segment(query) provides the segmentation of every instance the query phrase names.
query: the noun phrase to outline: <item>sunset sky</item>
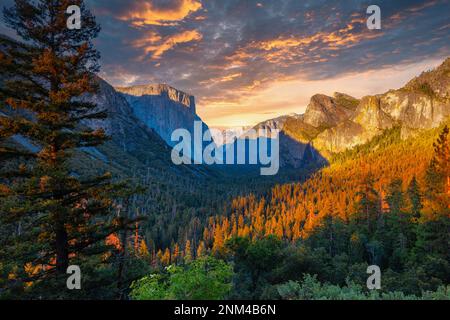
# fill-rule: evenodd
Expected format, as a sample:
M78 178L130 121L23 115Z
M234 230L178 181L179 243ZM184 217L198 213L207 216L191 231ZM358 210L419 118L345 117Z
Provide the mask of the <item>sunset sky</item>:
M379 1L265 0L91 0L86 1L103 28L96 44L102 55L102 70L100 75L112 84L118 86L154 83L165 83L196 96L198 113L210 127L227 127L252 124L284 114L303 112L311 96L316 93L332 94L335 90L359 97L401 87L412 77L441 63L444 58L450 55L450 0L426 1L398 0ZM382 30L368 30L366 26L366 9L372 3L381 7ZM4 5L9 6L13 0L5 0ZM0 32L13 35L1 27Z

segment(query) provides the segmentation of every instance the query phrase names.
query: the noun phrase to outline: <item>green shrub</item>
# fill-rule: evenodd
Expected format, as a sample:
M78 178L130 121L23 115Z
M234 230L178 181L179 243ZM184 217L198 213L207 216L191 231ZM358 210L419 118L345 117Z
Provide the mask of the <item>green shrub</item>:
M211 257L205 257L191 262L182 266L171 265L161 272L152 274L133 283L131 287L131 298L137 300L177 300L181 299L192 300L216 300L223 299L227 296L231 289L232 267L224 261Z

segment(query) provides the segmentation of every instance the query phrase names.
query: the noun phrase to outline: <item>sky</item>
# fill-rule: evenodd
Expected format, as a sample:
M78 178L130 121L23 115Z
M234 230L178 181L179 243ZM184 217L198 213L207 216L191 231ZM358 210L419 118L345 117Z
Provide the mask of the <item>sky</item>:
M156 0L90 0L85 1L103 28L95 43L101 54L101 76L114 86L127 86L154 83L165 83L195 96L198 114L211 127L231 127L248 125L289 113L303 113L311 96L317 93L329 94L343 92L359 98L365 95L380 93L403 86L411 78L440 64L450 53L450 0L415 1L411 0L362 1L357 0ZM381 30L369 30L366 25L368 5L377 4L381 10ZM8 7L13 0L1 0ZM12 34L0 26L0 32Z

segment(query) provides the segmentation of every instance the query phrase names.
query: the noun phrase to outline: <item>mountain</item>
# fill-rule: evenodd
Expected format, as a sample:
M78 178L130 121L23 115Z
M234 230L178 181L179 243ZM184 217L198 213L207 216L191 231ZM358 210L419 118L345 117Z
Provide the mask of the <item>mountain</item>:
M317 128L325 128L334 126L350 118L353 114L359 102L359 100L342 93L335 93L333 97L331 97L321 94L317 94L312 97L304 115L303 120L305 123Z
M298 168L325 164L332 155L364 143L394 126L400 126L403 138L416 134L417 130L435 127L450 114L450 82L449 78L450 59L446 59L438 68L424 73L408 82L404 87L381 94L369 96L358 99L343 93L334 93L332 97L321 94L312 96L304 114L293 114L267 120L256 125L252 129L280 129L280 167ZM202 121L196 113L194 97L165 84L136 86L125 88L114 88L105 81L99 78L100 90L97 95L88 97L96 102L99 109L105 109L109 112L106 120L84 122L88 126L95 128L102 126L112 138L112 143L107 145L107 151L101 151L102 147L83 150L92 158L96 158L105 163L111 162L129 164L135 161L120 161L132 157L142 166L171 168L172 171L187 171L191 173L205 175L205 169L197 166L185 166L181 169L172 163L170 157L170 146L174 145L170 138L174 129L183 128L194 134L193 121ZM249 127L221 130L222 135L230 141L234 136L237 140L248 132ZM209 128L202 122L203 131ZM14 138L27 144L19 137ZM218 141L217 135L214 140Z
M157 84L155 85L144 85L128 87L119 87L115 88L123 96L130 106L133 114L148 127L154 130L169 146L174 146L176 142L171 141L171 135L174 130L181 128L186 129L193 135L194 133L194 121L202 121L203 130L207 130L208 128L196 113L195 98L192 96L165 84Z
M286 167L299 168L308 165L322 165L326 163L326 160L320 152L314 146L312 142L317 136L321 132L338 124L350 118L355 110L359 100L343 93L336 93L331 97L321 94L317 94L312 97L304 114L293 114L272 119L259 123L253 128L257 129L276 129L280 130L280 167Z
M211 128L211 131L212 137L216 145L220 146L226 143L234 140L238 138L244 134L250 129L253 127L251 126L242 126L238 127L234 127L225 129L214 128Z
M103 79L98 78L99 90L96 94L83 97L96 103L98 110L106 110L108 117L103 120L87 120L83 124L93 129L102 127L111 138L111 141L97 148L90 148L82 151L86 152L92 157L97 156L102 162L120 164L121 168L133 173L137 170L144 170L147 174L153 173L155 177L162 177L162 172L175 176L183 176L188 179L203 177L211 174L210 170L204 166L175 165L171 158L171 147L160 133L148 123L141 113L137 113L128 99L132 95L126 95L118 91ZM174 99L192 106L195 116L195 106L193 98L167 86L162 85L152 87L165 93L155 100L155 105L171 104ZM175 123L175 120L167 118L166 123ZM179 117L180 121L184 121L183 117ZM145 92L150 92L148 86ZM173 95L178 93L178 99Z
M376 136L380 135L388 129L400 126L402 139L417 134L419 130L434 128L450 115L450 58L447 58L440 66L433 70L425 72L408 82L404 87L381 94L368 96L358 99L342 93L336 93L331 97L321 94L317 94L312 97L304 114L284 116L259 123L255 128L263 127L281 130L280 137L280 155L282 165L288 165L298 167L305 162L305 151L310 150L309 155L315 161L322 161L332 155L365 143Z
M292 114L261 122L254 127L255 130L272 130L277 129L279 132L280 167L288 167L297 169L306 165L321 165L326 163L319 153L314 150L308 140L305 136L307 131L309 135L315 128L304 122L304 115Z
M129 177L140 171L144 171L148 174L153 173L153 177L162 177L162 172L176 176L182 175L190 179L208 175L208 169L200 166L175 165L171 159L171 148L160 136L157 132L148 126L135 115L133 109L123 95L117 91L103 79L97 77L98 93L83 96L82 100L94 102L97 106L95 111L106 111L107 119L84 120L81 125L92 129L103 128L111 139L100 146L94 147L86 147L76 150L73 162L73 173L80 175L88 174L98 171L110 171L123 177ZM35 151L40 149L26 138L21 136L13 136L11 142L28 150ZM5 106L0 113L3 116L13 116L18 113L30 118L34 116L21 110L13 110ZM0 76L0 84L2 80Z
M145 163L153 156L151 150L158 149L158 151L153 155L161 157L164 153L168 154L170 150L158 135L135 116L132 109L124 97L103 79L98 78L99 90L95 95L86 96L85 99L96 103L98 111L106 109L108 116L105 120L92 120L84 121L85 125L94 129L102 127L111 138L115 145L120 148L123 152L133 155Z
M317 136L313 144L317 149L336 153L363 143L380 134L385 130L397 125L401 126L402 138L416 133L420 129L429 129L438 126L450 113L450 58L447 58L438 68L424 73L408 82L405 86L397 90L391 90L383 94L363 97L357 107L353 115L348 119L331 128L325 130Z

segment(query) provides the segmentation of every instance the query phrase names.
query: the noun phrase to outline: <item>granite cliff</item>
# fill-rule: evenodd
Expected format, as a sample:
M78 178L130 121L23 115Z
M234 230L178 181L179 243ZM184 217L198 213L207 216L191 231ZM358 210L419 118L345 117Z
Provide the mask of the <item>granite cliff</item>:
M134 115L148 127L154 130L168 145L172 146L177 143L171 141L171 135L174 130L181 128L187 129L193 135L194 125L194 121L202 121L196 113L195 98L166 84L157 84L155 85L144 85L129 87L117 87L116 90L120 92L131 108ZM208 127L203 123L204 131Z
M320 94L314 95L311 99L304 114L289 115L259 123L256 128L260 127L277 128L281 130L280 139L280 148L282 163L298 167L305 159L305 151L310 150L310 158L321 161L323 158L367 142L374 137L395 126L401 127L402 138L416 134L422 129L429 129L437 126L450 115L450 58L447 58L440 66L433 70L424 72L407 83L404 87L381 94L366 96L358 99L342 93L334 93L332 97Z

